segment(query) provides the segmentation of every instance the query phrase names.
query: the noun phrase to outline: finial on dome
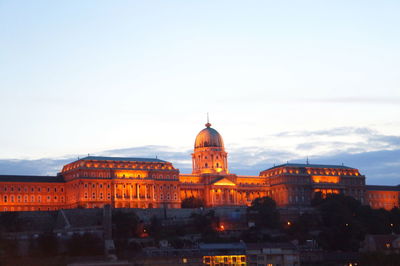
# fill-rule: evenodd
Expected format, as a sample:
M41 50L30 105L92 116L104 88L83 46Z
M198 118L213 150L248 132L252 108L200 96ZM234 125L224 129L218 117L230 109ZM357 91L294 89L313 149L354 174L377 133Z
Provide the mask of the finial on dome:
M211 125L209 122L209 114L207 111L207 123L204 125L208 128L212 126Z

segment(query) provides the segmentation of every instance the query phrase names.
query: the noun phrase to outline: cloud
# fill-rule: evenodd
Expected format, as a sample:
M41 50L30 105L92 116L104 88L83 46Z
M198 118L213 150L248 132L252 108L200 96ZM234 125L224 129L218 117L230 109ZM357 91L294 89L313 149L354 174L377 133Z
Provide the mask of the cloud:
M354 134L363 136L366 135L374 135L376 132L368 128L348 127L339 127L337 128L333 128L324 130L310 131L287 131L276 134L275 136L280 137L300 137L321 136L345 136Z
M0 160L0 174L21 175L55 175L61 170L62 166L77 159L75 158L71 158L69 159L49 159L27 160L5 159Z
M383 135L368 128L359 128L343 127L317 131L285 132L278 135L286 139L295 136L298 143L292 149L284 148L257 146L242 146L234 145L229 148L229 168L231 172L241 175L258 175L260 171L270 168L275 164L290 162L304 163L308 154L311 163L324 164L344 164L357 168L366 175L368 184L376 184L397 185L400 181L400 136ZM177 149L169 146L150 145L120 149L116 149L99 152L90 155L124 157L135 157L158 158L172 162L182 173L191 173L191 156L192 150L188 148ZM71 155L64 158L47 158L36 160L24 160L6 159L0 160L0 174L39 175L54 175L61 170L62 166L77 159ZM350 140L344 141L329 138L345 136L348 133L358 137L358 141ZM312 139L308 136L317 136Z
M400 184L400 149L395 150L386 150L358 153L354 154L346 153L342 153L329 156L315 156L310 159L311 163L332 164L344 164L351 167L358 168L362 174L366 175L367 184L394 185Z

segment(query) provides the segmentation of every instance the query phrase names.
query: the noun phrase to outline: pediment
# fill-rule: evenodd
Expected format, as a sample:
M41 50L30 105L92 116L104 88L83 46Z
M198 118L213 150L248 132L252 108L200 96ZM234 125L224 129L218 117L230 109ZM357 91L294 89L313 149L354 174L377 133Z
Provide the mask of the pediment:
M227 178L219 178L221 179L214 180L212 183L212 185L223 186L236 186L236 184Z

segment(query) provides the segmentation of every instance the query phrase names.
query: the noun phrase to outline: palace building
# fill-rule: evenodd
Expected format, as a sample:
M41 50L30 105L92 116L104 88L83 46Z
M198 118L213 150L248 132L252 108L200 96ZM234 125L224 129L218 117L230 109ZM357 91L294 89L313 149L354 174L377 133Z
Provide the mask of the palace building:
M399 206L400 186L371 186L365 184L365 177L357 169L341 165L293 164L289 163L272 167L263 171L257 176L240 176L230 172L228 166L228 155L225 149L222 136L208 123L196 136L192 158L192 174L182 174L171 163L160 159L142 158L128 158L89 156L65 165L57 176L40 176L0 175L0 211L41 211L74 208L91 208L102 207L108 204L116 208L180 208L183 199L190 197L203 199L208 207L223 206L248 206L256 198L266 196L273 198L279 207L308 207L315 193L319 191L323 195L338 193L349 195L374 208L383 208L388 210Z

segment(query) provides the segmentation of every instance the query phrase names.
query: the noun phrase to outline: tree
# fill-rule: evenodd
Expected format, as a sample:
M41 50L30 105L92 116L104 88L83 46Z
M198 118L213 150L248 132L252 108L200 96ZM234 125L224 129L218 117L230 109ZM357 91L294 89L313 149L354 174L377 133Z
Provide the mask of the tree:
M193 224L195 231L196 232L201 234L204 241L206 242L210 242L218 240L217 228L219 228L220 222L220 221L219 217L214 214L216 213L212 210L208 212L204 214L202 214L192 213L191 217L193 222Z
M280 216L278 211L276 208L276 203L272 198L268 197L255 198L247 210L248 215L248 219L255 221L256 227L263 228L279 228L280 224Z
M160 239L162 235L162 224L160 219L155 216L152 216L150 221L149 234L156 239Z
M133 212L125 212L118 210L120 211L117 211L112 214L113 232L113 236L116 238L129 238L135 236L137 232L137 228L139 223L139 219L137 215Z
M196 198L192 196L187 198L186 197L183 201L182 199L181 207L184 208L197 208L204 207L205 205L204 200L199 198Z

